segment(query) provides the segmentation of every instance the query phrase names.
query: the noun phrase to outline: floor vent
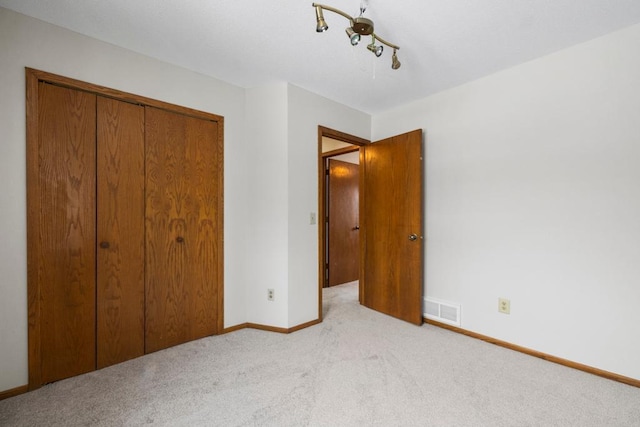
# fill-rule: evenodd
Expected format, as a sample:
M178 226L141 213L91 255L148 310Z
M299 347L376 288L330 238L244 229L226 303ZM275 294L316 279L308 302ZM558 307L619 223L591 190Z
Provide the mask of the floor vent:
M424 315L426 318L457 326L461 326L460 317L461 307L459 305L428 297L424 299Z

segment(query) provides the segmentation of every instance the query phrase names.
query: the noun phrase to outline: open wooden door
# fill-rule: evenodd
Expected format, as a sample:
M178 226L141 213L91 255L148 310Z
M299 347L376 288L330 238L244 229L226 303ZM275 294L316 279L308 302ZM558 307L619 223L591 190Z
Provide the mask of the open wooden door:
M423 256L423 186L422 129L375 142L363 148L361 152L361 227L360 234L362 258L360 280L360 296L362 304L372 309L415 324L422 324Z

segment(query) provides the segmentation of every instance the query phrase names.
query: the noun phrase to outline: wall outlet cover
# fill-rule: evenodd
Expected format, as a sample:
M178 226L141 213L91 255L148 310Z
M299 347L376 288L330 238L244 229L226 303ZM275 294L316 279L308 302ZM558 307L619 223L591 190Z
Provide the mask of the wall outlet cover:
M498 307L498 311L501 313L506 314L510 314L510 300L508 299L503 298L499 298Z

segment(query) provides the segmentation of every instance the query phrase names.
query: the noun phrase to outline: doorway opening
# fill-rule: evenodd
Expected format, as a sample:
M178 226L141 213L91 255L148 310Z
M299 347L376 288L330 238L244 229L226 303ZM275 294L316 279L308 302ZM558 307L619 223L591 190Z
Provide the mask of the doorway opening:
M370 143L368 140L331 129L318 126L318 148L319 222L319 320L323 318L322 288L358 280L359 276L361 255L358 236L359 232L359 206L358 197L361 177L358 172L360 160L360 147Z

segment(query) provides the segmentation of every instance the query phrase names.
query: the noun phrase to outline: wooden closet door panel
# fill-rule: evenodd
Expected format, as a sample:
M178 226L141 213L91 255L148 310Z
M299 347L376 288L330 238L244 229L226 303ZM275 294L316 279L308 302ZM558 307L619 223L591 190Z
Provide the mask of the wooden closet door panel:
M146 297L145 318L145 352L152 352L186 340L184 273L185 245L176 240L178 236L184 235L184 223L181 219L181 176L184 139L184 131L181 117L164 111L145 107L145 133L146 147L145 166L146 194L145 215L146 225L145 238L146 258L145 293Z
M143 355L144 349L144 107L109 98L98 97L97 104L97 212L98 253L97 261L97 367L101 368Z
M194 298L189 301L190 327L190 340L212 335L216 332L217 269L219 252L216 244L218 235L222 230L217 230L218 216L222 214L216 211L219 205L217 195L221 193L219 188L221 184L218 180L217 140L218 124L211 121L187 117L186 138L189 142L185 150L188 161L184 176L188 178L188 196L186 209L188 245L190 256L188 273Z
M216 245L217 227L217 199L218 189L217 152L218 128L217 123L147 106L145 119L146 133L146 334L145 351L150 352L216 333L216 313L218 249Z
M96 361L95 346L95 179L96 95L39 82L39 114L38 122L40 139L38 143L40 200L38 276L41 292L41 326L42 384L94 370Z

